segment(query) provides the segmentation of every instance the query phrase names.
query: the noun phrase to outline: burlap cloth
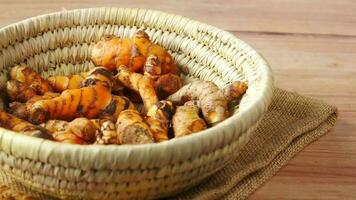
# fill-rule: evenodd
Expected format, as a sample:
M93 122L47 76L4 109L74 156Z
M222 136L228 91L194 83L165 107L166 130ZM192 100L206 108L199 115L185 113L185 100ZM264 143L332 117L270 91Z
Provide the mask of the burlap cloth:
M321 101L301 96L295 93L285 91L280 89L276 89L273 100L261 123L249 141L240 154L231 156L237 157L230 164L196 187L169 199L244 199L272 176L295 155L310 143L316 140L323 135L334 126L337 118L337 110L336 108ZM11 186L0 186L0 197L12 199L29 199L25 195L16 193L11 190Z

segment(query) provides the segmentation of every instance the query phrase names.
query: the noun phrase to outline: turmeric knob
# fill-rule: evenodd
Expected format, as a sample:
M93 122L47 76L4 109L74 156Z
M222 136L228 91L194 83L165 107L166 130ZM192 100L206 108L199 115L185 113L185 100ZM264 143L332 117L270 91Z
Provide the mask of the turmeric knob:
M36 72L27 66L17 65L11 69L10 74L11 79L16 80L28 86L33 89L36 93L41 95L47 92L52 91L52 88L48 81L44 79Z
M53 88L55 92L61 92L65 90L70 89L80 88L82 85L82 81L84 81L85 77L83 74L74 74L76 75L66 76L54 76L50 77L47 79Z
M86 118L77 118L70 122L69 122L61 120L49 120L45 123L41 124L42 127L48 130L48 132L52 133L53 136L56 141L75 144L83 144L92 143L95 141L96 137L96 133L98 129L95 124L90 120Z
M13 101L24 102L28 101L28 100L34 96L36 96L36 91L30 87L16 80L9 80L6 84L6 89L8 97Z
M96 131L97 131L95 124L90 120L86 118L77 118L72 121L69 124L66 130L66 131L71 133L79 137L89 143L93 143L95 140Z
M44 123L40 124L40 126L47 130L49 133L53 133L61 131L65 131L68 127L69 126L69 122L62 120L49 120Z
M170 74L165 74L157 78L154 83L155 90L159 99L163 99L176 92L182 87L182 82L181 78L177 75L169 73Z
M86 141L74 134L70 132L64 131L60 131L52 134L55 140L55 141L63 143L76 144L89 144Z
M23 119L27 120L29 116L29 109L31 106L31 105L40 100L51 99L60 95L61 94L50 92L46 92L44 95L40 96L38 95L34 96L24 103L16 102L16 101L9 104L9 109L10 113L22 119Z
M246 83L238 81L235 81L225 87L223 91L224 95L229 102L234 101L241 97L246 91L248 87Z
M207 128L205 121L201 118L199 116L199 110L198 106L196 106L194 102L191 101L186 103L182 106L177 107L175 114L174 113L172 121L174 132L175 137L180 137L192 134L193 133L204 130Z
M121 49L122 45L132 44L127 42L123 42L121 41L123 40L118 37L114 36L106 36L95 45L92 50L91 54L91 58L94 64L98 66L103 66L107 68L108 70L113 71L115 70L117 66L117 62L124 62L118 59L121 57L123 57L124 53L123 51L128 51L128 49L122 50Z
M153 135L148 126L144 121L139 112L135 110L126 110L122 112L121 112L118 118L116 123L118 138L118 143L121 144L140 144L153 143L154 139Z
M159 68L154 69L154 74L158 73L161 74L171 73L178 74L179 71L174 62L171 56L165 49L158 45L151 42L149 37L147 33L140 29L132 38L120 38L116 36L108 36L104 38L95 45L92 50L91 54L91 58L95 65L104 67L111 71L113 71L123 65L127 66L128 69L133 72L137 72L144 71L145 64L149 66L151 61L148 59L151 55L156 57L153 59L159 63Z
M152 79L150 77L137 73L132 72L123 66L122 66L119 70L117 75L114 78L119 80L124 86L135 91L139 93L142 99L145 106L146 111L147 111L154 105L158 102L158 98L155 91Z
M168 100L172 101L173 103L181 105L188 101L193 100L197 100L197 105L201 108L204 118L208 124L214 125L226 119L229 115L227 104L228 103L223 93L213 82L208 81L204 81L198 80L200 81L195 81L188 84L184 86L175 93L168 97Z
M145 120L149 126L154 138L156 142L162 142L168 140L168 130L170 122L171 119L174 111L174 107L172 103L173 102L162 100L151 107L147 113L147 118L146 116Z

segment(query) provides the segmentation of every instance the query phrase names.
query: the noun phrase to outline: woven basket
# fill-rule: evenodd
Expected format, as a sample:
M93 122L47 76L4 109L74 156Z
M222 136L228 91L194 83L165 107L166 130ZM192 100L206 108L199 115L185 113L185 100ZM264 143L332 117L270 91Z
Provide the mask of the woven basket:
M25 63L46 77L55 74L72 74L92 68L93 64L90 60L90 53L93 45L106 34L117 34L123 37L130 37L140 28L145 29L153 41L168 49L181 69L189 75L187 79L196 78L213 81L221 87L234 80L248 81L249 89L241 101L239 108L235 108L233 116L214 127L193 135L157 144L111 146L92 145L84 146L58 143L22 135L0 128L0 181L18 191L27 193L39 199L48 199L52 197L67 199L135 199L164 197L178 193L195 185L226 165L248 140L271 101L273 82L270 69L261 56L249 46L229 33L208 25L179 16L162 12L140 9L96 8L67 11L35 17L0 29L0 86L4 86L7 79L9 68L18 63Z

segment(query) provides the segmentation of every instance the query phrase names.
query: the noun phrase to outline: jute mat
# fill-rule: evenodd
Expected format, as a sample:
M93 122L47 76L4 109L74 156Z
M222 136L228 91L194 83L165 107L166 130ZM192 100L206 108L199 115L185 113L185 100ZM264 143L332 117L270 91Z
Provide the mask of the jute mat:
M318 139L334 126L337 118L337 110L336 108L321 101L301 96L297 94L279 89L275 89L273 101L270 106L261 123L248 143L240 153L234 156L234 160L227 166L196 187L169 199L204 199L208 200L215 199L244 199L270 178L272 176L295 155L310 143ZM31 199L22 194L18 194L11 191L11 187L0 186L0 197L11 199Z

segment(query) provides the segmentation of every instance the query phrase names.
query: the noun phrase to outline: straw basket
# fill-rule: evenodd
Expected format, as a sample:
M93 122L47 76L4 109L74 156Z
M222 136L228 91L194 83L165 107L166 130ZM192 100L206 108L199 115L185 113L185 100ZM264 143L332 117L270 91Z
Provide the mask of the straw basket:
M0 128L0 181L18 191L25 192L40 199L52 197L67 199L129 199L156 198L172 195L192 187L223 167L237 154L239 150L250 138L251 133L256 127L271 101L273 82L270 69L261 56L249 46L229 33L208 25L179 16L156 11L142 9L96 8L67 11L35 17L0 29L0 87L5 85L9 68L18 63L25 63L46 77L55 74L71 74L90 69L94 66L90 60L90 51L94 43L105 35L116 34L122 37L132 36L138 29L144 28L152 40L170 51L179 67L189 75L188 82L192 77L212 81L221 87L234 80L248 81L249 89L241 101L239 108L234 108L234 115L213 128L193 135L157 144L111 146L92 145L84 146L58 143L22 135Z

